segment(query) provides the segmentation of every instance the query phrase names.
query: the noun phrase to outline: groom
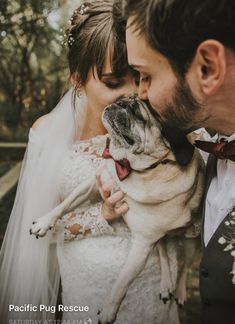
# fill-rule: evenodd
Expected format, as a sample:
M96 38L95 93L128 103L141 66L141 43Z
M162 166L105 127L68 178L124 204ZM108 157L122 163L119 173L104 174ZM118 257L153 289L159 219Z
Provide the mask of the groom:
M233 277L232 272L235 253L235 245L230 244L229 238L235 242L235 222L232 218L235 201L235 141L235 107L235 1L229 0L125 0L124 5L125 16L127 20L126 29L126 39L129 64L140 73L139 95L141 99L149 101L160 117L163 123L171 127L175 126L187 132L203 127L211 129L218 133L218 140L222 143L211 148L206 143L203 148L212 153L209 158L207 169L206 197L204 206L203 225L203 256L200 268L200 287L202 306L202 324L235 324L235 285L232 281ZM110 209L105 211L113 218L117 217L129 207L124 204L115 209L115 204L118 199L118 193L109 197L111 182L102 184L98 175L101 193L104 199L110 203Z

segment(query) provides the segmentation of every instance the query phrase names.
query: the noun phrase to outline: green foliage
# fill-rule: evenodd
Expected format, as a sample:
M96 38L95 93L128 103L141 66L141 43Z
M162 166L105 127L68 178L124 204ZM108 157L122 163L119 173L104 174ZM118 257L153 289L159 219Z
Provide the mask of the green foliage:
M24 0L1 0L0 3L0 124L4 123L16 126L20 123L31 124L35 117L51 110L58 100L60 96L68 74L65 50L61 43L61 34L58 23L54 17L61 7L63 0L46 1ZM54 18L55 24L49 23L51 17L52 23Z

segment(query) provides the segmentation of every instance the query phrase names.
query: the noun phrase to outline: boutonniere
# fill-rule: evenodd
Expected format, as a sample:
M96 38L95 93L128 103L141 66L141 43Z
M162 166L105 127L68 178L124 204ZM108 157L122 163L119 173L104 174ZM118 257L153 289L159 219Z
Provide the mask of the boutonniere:
M227 228L226 233L221 236L218 240L218 243L222 245L224 245L224 250L225 252L229 252L233 258L233 262L232 271L230 272L232 275L232 283L235 284L235 207L233 207L230 211L228 215L228 219L223 223L225 224Z

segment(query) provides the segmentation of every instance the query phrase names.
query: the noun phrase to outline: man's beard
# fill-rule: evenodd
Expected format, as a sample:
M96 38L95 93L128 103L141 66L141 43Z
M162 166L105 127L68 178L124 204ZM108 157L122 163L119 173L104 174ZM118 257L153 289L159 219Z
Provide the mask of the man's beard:
M202 104L200 104L194 96L189 86L185 81L179 80L177 85L175 87L173 95L170 102L160 109L157 107L153 108L158 112L156 118L159 119L164 128L177 129L182 132L186 134L191 132L197 129L205 126L205 123L209 116L205 117L205 113Z

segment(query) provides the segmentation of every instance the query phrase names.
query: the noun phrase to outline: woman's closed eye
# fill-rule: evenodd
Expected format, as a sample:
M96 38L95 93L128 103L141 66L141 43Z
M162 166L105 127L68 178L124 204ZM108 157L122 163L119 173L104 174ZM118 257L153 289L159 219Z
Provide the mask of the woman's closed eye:
M125 84L125 80L122 78L113 78L115 77L110 78L104 77L103 79L102 77L102 81L107 88L112 89L117 89L121 87Z
M124 83L122 82L107 82L105 83L106 87L107 87L111 89L117 89L123 86Z

